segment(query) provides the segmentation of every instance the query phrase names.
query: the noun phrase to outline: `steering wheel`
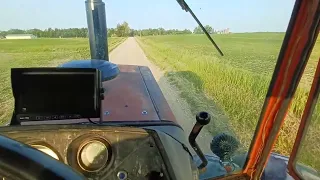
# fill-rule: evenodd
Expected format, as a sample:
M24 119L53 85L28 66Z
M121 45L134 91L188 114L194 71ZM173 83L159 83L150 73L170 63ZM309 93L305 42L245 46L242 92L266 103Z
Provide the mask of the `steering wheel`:
M44 153L37 150L25 144L21 143L9 138L4 136L0 136L0 174L4 177L10 179L36 180L44 179L49 180L53 179L58 180L62 179L67 180L81 180L86 179L83 175L75 171L70 167L49 156Z

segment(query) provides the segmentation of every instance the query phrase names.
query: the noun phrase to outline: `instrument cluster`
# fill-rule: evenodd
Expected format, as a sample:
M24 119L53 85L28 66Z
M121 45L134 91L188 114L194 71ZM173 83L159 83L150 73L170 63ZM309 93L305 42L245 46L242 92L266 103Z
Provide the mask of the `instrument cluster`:
M129 179L149 179L155 176L161 179L168 179L166 166L163 160L162 155L158 148L157 141L154 134L143 129L138 128L120 127L79 126L69 127L71 126L50 126L50 128L45 126L27 126L15 127L14 130L9 127L5 129L1 130L1 134L21 142L41 151L58 160L72 167L83 174L88 178L93 179L116 179L120 180Z

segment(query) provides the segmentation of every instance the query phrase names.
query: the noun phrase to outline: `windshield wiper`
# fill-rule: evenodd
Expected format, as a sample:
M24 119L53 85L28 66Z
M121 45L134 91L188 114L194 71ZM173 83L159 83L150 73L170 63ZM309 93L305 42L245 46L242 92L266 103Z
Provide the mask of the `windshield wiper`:
M214 41L208 32L204 27L202 24L190 8L187 3L183 0L177 0L178 4L179 3L183 10L187 11L185 12L190 12L190 13L195 20L201 28L208 38L213 45L217 50L221 56L224 56L223 52L221 50L218 46Z

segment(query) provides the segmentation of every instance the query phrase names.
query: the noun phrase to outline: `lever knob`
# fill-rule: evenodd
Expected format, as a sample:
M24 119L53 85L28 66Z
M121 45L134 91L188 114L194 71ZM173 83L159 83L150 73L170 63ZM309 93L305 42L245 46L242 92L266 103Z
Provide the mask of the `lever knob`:
M200 112L196 115L196 119L197 123L198 123L203 126L209 124L211 119L211 117L209 113L205 112Z

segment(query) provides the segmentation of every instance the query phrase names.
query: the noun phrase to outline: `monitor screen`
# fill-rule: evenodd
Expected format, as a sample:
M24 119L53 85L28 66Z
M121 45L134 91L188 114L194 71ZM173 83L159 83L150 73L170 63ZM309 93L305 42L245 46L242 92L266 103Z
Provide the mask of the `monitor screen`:
M13 79L13 88L15 100L15 110L16 114L31 115L29 119L38 118L35 120L40 120L44 118L51 119L63 119L59 116L71 119L78 118L95 118L100 115L99 97L100 95L98 89L100 88L99 84L98 71L94 69L56 68L45 68L31 69L25 68L27 69L18 69L12 71ZM32 116L37 114L37 118ZM47 116L53 116L50 118Z

